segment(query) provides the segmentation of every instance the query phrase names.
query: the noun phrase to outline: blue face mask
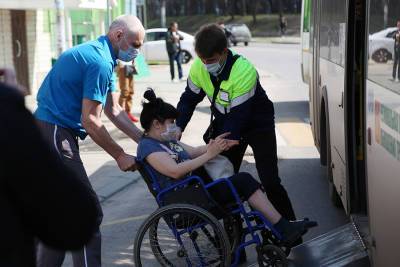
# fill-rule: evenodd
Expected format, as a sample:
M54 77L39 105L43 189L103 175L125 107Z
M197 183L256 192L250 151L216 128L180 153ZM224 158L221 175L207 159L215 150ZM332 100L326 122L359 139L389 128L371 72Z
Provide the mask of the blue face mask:
M135 59L139 53L139 49L137 49L132 46L128 44L128 49L124 50L121 49L119 44L119 46L118 59L119 59L125 62L129 62ZM127 44L127 42L124 36L124 40Z
M220 71L221 67L222 66L218 63L220 62L215 62L217 63L205 64L205 66L208 72L214 76L217 76Z

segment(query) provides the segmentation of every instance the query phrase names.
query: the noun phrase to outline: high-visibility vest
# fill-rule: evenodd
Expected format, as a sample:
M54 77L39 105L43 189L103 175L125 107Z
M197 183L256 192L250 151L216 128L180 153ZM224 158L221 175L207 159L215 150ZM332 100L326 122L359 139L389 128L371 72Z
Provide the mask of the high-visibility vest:
M218 111L224 114L229 113L231 109L245 102L249 99L254 96L256 89L258 76L255 68L248 60L241 56L240 56L233 65L228 80L221 81L220 90L216 98L215 107ZM200 93L200 90L203 90L211 101L213 96L214 88L213 84L210 78L210 75L205 66L199 58L196 58L193 63L190 70L188 81L189 88L196 94Z

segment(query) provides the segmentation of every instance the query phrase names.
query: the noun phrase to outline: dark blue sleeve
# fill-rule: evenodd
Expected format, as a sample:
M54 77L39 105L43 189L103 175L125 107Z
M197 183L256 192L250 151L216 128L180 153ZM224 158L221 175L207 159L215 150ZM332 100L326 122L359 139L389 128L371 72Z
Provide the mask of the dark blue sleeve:
M232 134L227 138L234 140L239 140L241 137L242 131L246 126L246 124L249 120L249 116L251 116L251 111L253 99L251 98L245 102L240 105L233 108L231 110L228 114L224 115L222 127L220 128L221 132L220 133L230 132Z
M177 106L177 109L179 113L179 116L176 121L177 126L178 126L184 131L187 125L190 120L197 105L199 103L204 99L205 95L206 95L204 91L202 90L198 93L193 92L189 87L188 85L187 85L183 94L181 95L180 100Z

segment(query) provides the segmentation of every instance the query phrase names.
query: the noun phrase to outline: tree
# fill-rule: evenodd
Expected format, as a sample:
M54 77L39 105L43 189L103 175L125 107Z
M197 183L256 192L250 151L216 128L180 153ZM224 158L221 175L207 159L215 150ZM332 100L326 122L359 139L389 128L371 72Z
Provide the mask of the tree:
M252 2L252 10L253 24L257 24L257 12L258 4L258 0L254 0L250 2Z

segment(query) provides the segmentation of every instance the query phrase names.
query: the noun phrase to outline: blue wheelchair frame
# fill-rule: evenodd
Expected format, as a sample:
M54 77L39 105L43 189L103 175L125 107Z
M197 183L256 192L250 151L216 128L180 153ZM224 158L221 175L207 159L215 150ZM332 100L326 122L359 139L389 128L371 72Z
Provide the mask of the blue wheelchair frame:
M245 222L246 226L243 230L241 243L235 250L234 256L235 258L231 266L237 266L238 264L241 250L250 245L254 244L258 246L262 245L262 241L257 233L259 230L269 229L278 240L282 240L282 236L260 212L251 210L250 212L246 210L237 192L232 183L226 178L220 178L206 185L201 178L197 176L190 176L163 189L160 186L153 171L143 162L138 161L140 165L150 177L150 185L153 191L156 195L156 200L159 207L165 206L162 197L166 194L195 182L201 185L206 194L209 199L213 199L207 189L221 183L225 183L228 185L235 200L235 208L229 211L231 215L239 214ZM189 227L181 231L171 228L175 237L180 245L183 245L180 236L188 232L190 233L195 229L203 227L205 225L196 225L196 227ZM201 260L203 267L204 265L203 258L196 243L194 241L194 246ZM249 241L245 241L248 234L252 236ZM186 259L188 266L193 266L188 259ZM251 223L255 221L255 225ZM260 220L256 220L257 217Z

